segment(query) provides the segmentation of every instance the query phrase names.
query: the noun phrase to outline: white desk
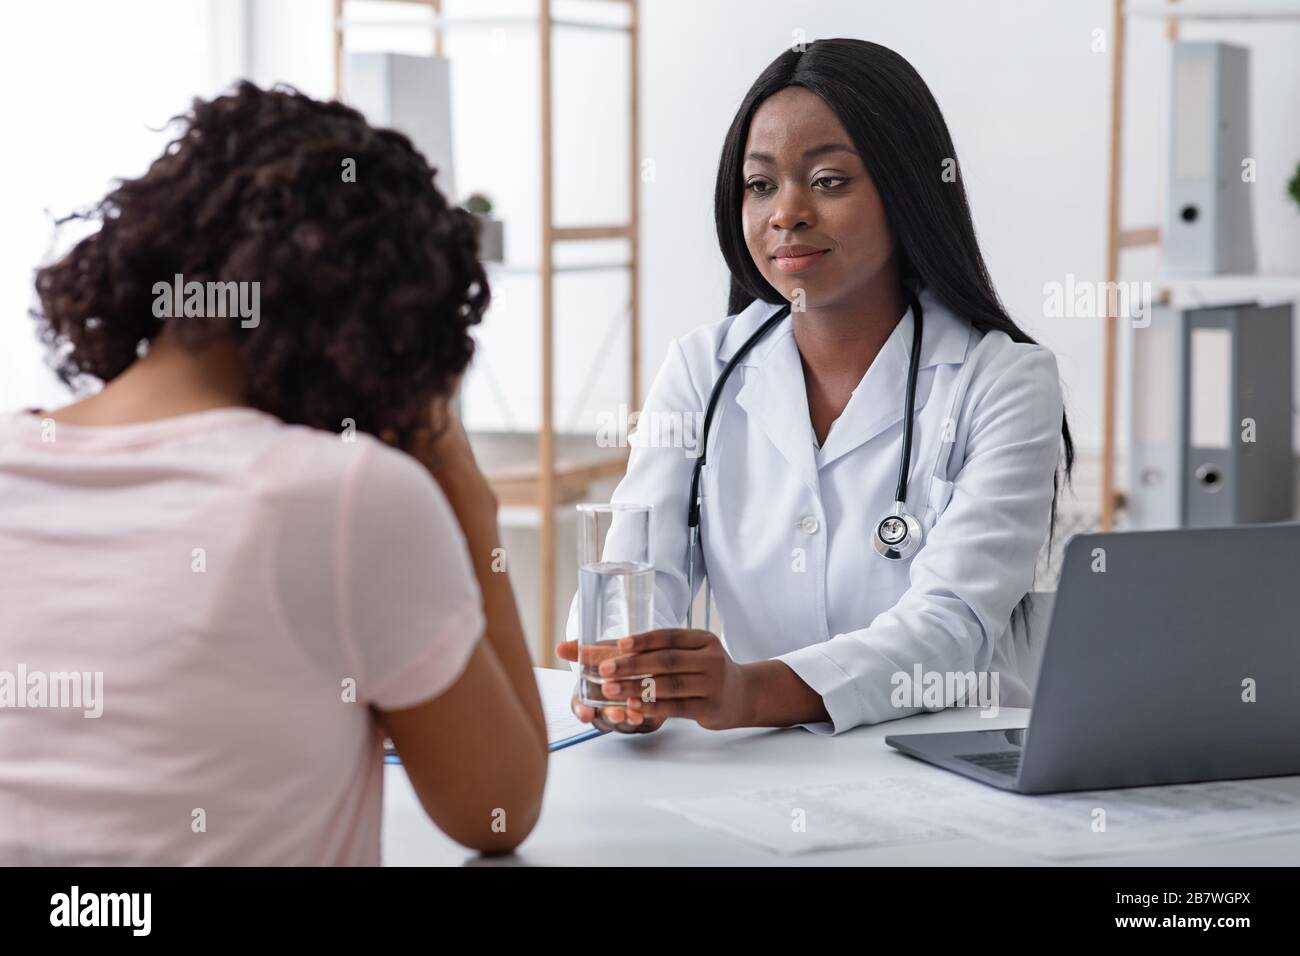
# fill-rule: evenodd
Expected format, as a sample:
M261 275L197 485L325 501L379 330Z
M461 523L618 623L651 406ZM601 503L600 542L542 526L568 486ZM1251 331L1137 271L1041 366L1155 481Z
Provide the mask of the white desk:
M707 731L690 721L671 720L655 734L600 737L552 754L543 812L537 827L513 857L487 861L447 839L425 815L401 767L386 766L383 849L387 865L745 865L1056 865L1050 860L971 839L877 849L853 849L782 856L702 827L681 816L646 805L648 799L716 794L755 788L862 781L881 776L948 773L896 752L883 742L887 734L1026 726L1028 710L1004 708L997 718L981 718L975 710L950 710L857 729L835 737L819 737L802 729ZM1300 832L1144 854L1108 857L1088 862L1116 865L1294 865L1300 861ZM1300 795L1300 776L1260 781L1261 785Z

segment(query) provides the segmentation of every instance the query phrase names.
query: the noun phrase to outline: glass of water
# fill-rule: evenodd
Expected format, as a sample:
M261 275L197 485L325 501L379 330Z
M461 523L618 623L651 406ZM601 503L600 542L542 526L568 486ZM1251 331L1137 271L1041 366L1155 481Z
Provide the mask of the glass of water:
M619 655L617 644L622 637L653 629L654 573L651 534L653 506L629 504L579 504L578 550L580 627L578 657L580 668L578 698L584 704L598 708L627 700L607 700L601 692L602 679L597 670L602 661ZM641 675L631 675L626 679L639 681Z

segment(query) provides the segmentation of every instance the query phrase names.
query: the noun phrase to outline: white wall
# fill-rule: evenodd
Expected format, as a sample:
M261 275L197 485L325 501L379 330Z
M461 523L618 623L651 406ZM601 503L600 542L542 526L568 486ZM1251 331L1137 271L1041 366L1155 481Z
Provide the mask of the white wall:
M46 2L6 4L0 36L0 127L4 132L0 183L0 410L67 403L68 392L47 368L28 311L34 303L33 272L46 259L56 237L52 221L100 200L115 177L141 174L170 138L158 130L170 117L185 110L194 95L208 96L239 72L238 8L242 0L135 0L129 3L105 3L100 0L50 0ZM63 249L81 232L69 227L59 232L57 248Z

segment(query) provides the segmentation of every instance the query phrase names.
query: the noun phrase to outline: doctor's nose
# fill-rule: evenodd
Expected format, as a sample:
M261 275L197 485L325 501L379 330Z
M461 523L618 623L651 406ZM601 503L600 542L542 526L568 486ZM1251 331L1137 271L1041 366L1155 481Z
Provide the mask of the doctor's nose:
M775 231L792 231L810 228L815 222L815 216L809 204L801 193L787 191L785 196L777 198L769 220L769 227Z

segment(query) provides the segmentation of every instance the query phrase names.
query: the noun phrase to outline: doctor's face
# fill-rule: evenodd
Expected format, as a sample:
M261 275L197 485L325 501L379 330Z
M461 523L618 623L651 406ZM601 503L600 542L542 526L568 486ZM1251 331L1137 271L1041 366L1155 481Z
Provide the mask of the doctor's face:
M816 309L852 303L866 289L893 271L893 239L880 197L850 137L830 107L817 95L803 87L787 87L761 103L751 122L742 166L745 187L742 212L746 244L755 264L767 281L790 301L802 288L807 308Z

